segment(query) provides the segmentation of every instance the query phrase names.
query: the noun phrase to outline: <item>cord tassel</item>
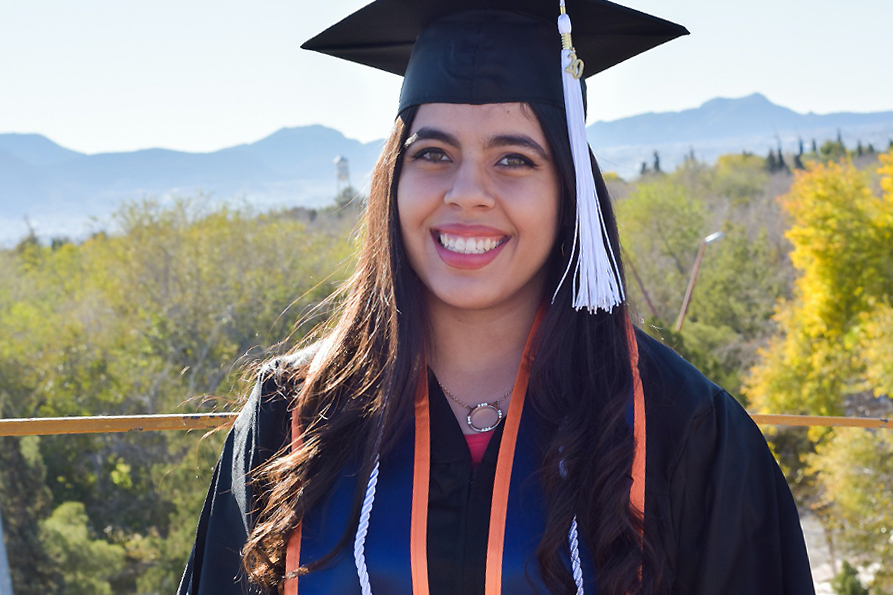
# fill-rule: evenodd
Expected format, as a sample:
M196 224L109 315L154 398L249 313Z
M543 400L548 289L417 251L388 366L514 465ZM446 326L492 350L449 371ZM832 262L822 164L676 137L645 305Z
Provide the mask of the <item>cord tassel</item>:
M361 510L360 519L355 537L354 550L355 563L361 588L362 595L371 595L371 587L365 559L365 542L368 531L371 513L374 501L379 471L379 457L376 453L374 466L369 478L365 495Z
M370 522L371 512L373 508L380 467L380 457L379 452L382 439L383 425L380 420L377 435L374 445L374 463L367 484L364 499L361 507L360 516L354 542L354 559L362 595L372 595L371 586L365 556L365 544Z
M573 307L578 310L585 308L591 313L596 313L598 309L610 312L624 300L624 293L619 279L616 259L608 237L593 177L588 144L585 133L585 119L581 84L579 79L583 76L583 62L576 56L571 39L571 21L565 10L565 2L561 0L558 26L562 41L562 74L569 139L575 168L577 207L575 231L570 261L553 296L553 301L570 271L573 255L577 253L577 260L572 279L574 295Z
M568 535L568 539L571 559L573 579L577 588L576 595L584 595L584 586L581 562L578 539L578 532L577 517L574 515Z

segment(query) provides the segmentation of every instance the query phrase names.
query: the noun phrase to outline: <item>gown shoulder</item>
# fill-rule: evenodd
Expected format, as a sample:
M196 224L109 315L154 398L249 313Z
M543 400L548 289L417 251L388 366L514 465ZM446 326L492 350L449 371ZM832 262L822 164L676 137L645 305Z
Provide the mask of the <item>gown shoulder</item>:
M646 404L647 459L646 474L646 530L660 536L660 547L666 555L664 572L672 585L674 594L699 595L719 594L814 595L814 588L798 513L788 486L759 428L736 400L673 351L643 333L638 336L641 372Z
M251 478L253 472L290 443L290 406L295 392L288 373L310 361L314 352L310 349L270 360L259 369L254 387L231 428L216 466L198 523L194 545L179 585L178 595L236 595L259 594L257 587L249 583L242 568L241 552L253 524L256 512L256 499Z

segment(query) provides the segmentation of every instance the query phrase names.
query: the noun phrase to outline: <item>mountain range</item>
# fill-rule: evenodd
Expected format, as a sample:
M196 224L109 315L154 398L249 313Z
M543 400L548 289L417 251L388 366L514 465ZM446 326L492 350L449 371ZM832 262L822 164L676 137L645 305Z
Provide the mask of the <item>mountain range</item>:
M285 206L319 207L331 203L336 193L334 160L341 155L348 158L353 186L364 187L384 141L360 143L331 128L317 125L282 129L261 140L206 153L191 153L160 149L113 153L86 154L62 147L40 134L0 134L0 244L7 245L27 233L25 218L41 237L63 236L80 237L106 225L103 221L122 201L148 197L192 196L202 192L217 201L240 197L261 208ZM699 107L678 112L648 113L612 121L599 121L586 128L590 143L605 171L614 171L626 179L638 174L642 162L651 163L656 150L666 171L671 169L693 150L697 158L709 162L724 153L747 151L762 154L780 146L787 152L797 151L800 139L808 145L815 138L819 144L840 134L847 145L853 147L859 141L885 150L893 137L893 111L871 113L801 114L774 104L759 93L739 99L712 99Z
M866 113L845 112L819 115L814 113L802 114L773 103L760 93L736 99L718 98L710 100L698 107L677 112L647 113L607 122L599 121L587 127L587 136L604 170L617 172L621 177L629 178L639 174L641 162L652 163L654 150L658 152L667 169L675 168L693 150L698 159L709 162L726 153L747 151L762 155L780 147L786 152L797 152L801 141L809 148L813 139L820 145L840 134L847 147L854 148L860 140L866 148L871 143L877 150L885 150L893 140L893 111Z

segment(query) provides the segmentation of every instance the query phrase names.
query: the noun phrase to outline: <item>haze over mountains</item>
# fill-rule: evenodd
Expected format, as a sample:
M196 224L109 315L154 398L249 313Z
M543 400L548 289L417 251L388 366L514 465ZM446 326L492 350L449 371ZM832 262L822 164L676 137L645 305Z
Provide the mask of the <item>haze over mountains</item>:
M259 141L207 153L190 153L159 149L88 155L59 146L40 134L0 134L0 243L6 245L27 234L26 218L41 237L66 236L77 238L107 226L102 220L123 201L152 196L161 198L209 193L211 201L242 198L263 209L281 206L319 207L331 203L336 192L334 158L345 155L349 161L353 186L365 187L383 141L361 143L323 125L283 129ZM642 162L653 162L653 152L658 150L664 170L673 169L692 149L699 159L710 162L722 154L746 150L762 155L780 145L787 152L797 151L799 138L807 145L836 137L839 130L845 143L852 148L859 141L883 151L893 137L893 111L873 113L801 114L774 104L759 93L739 99L714 99L697 108L677 112L649 113L609 122L597 122L588 127L587 134L604 170L629 178L637 176Z
M699 160L710 162L725 153L748 151L765 156L771 148L781 147L786 152L798 152L801 138L808 151L814 138L820 146L823 141L836 138L839 131L846 146L854 148L860 140L865 147L872 143L877 150L885 150L893 138L893 111L866 113L801 114L785 107L774 104L760 93L736 99L717 98L706 102L699 107L678 112L648 113L608 122L597 122L587 127L587 136L605 171L617 171L621 177L629 178L639 174L641 162L653 162L653 152L657 150L666 169L674 169L692 149Z

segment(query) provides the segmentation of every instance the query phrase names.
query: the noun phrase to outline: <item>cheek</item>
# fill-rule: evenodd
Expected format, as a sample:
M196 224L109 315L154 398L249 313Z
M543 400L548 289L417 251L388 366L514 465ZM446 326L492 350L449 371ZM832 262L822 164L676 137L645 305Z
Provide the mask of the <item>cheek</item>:
M418 234L439 205L433 185L430 181L410 174L404 174L398 183L397 190L396 204L400 226L405 234ZM413 240L406 238L408 242Z
M541 186L538 191L532 194L532 198L526 206L523 217L528 230L532 230L538 242L547 244L550 251L557 239L560 215L560 199L557 191L551 184Z
M552 253L558 240L559 234L559 215L560 209L558 196L550 200L548 205L541 209L536 224L539 229L541 249L546 256Z
M411 235L410 231L415 214L415 210L413 208L412 201L406 199L406 194L402 185L398 186L396 203L398 222L403 237L404 245L411 241Z
M407 184L401 180L398 184L396 201L397 215L404 250L411 266L417 272L421 252L423 248L423 241L422 237L424 214L421 202L413 191L411 183Z

